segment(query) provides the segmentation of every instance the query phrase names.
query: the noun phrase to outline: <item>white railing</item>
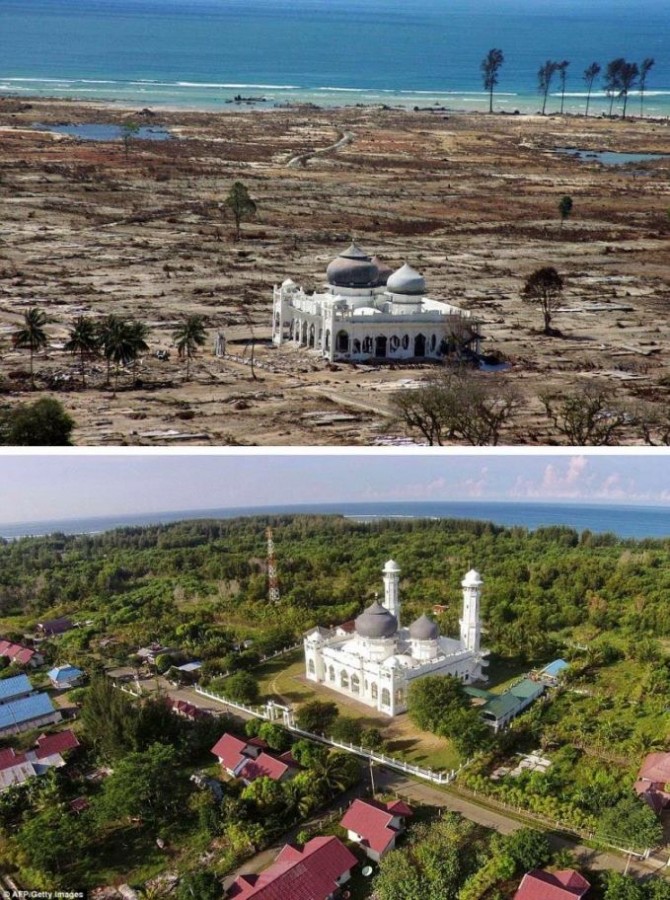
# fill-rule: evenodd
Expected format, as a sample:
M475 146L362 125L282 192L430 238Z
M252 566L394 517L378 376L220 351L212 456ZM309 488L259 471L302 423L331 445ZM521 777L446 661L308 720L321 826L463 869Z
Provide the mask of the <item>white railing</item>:
M295 734L301 735L310 739L345 751L401 772L438 784L448 784L455 780L458 774L470 760L447 772L434 770L428 767L422 767L391 756L350 743L344 742L303 730L296 725L292 710L271 701L264 706L252 707L229 699L200 687L196 686L196 693L255 717L273 722L281 716L285 728Z

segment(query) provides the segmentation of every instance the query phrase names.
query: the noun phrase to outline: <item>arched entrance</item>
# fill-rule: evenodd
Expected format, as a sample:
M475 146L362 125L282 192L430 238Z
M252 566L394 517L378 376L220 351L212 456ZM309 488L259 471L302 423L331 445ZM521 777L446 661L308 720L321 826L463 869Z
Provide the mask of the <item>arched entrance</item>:
M337 333L336 338L336 352L341 353L349 353L349 336L347 332L342 330Z
M387 337L382 335L376 337L375 342L375 358L385 358L387 354Z
M418 334L415 339L414 350L414 357L425 357L426 351L426 337L422 334Z

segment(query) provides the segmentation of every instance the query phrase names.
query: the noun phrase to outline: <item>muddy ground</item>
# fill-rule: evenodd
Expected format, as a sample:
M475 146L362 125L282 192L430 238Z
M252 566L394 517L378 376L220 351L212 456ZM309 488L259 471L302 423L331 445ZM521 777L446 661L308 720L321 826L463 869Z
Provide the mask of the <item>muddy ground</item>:
M670 219L670 159L617 168L552 152L557 147L670 153L670 123L661 122L367 109L230 110L222 114L177 111L133 112L134 122L169 128L177 138L166 142L133 140L126 153L121 142L97 143L35 131L35 123L124 122L130 114L114 105L0 99L0 386L8 403L30 400L46 391L58 398L76 420L75 443L82 445L367 445L399 441L405 435L389 415L392 391L430 376L433 366L328 365L312 353L269 346L272 286L288 277L312 290L322 286L327 264L354 236L361 245L394 267L407 260L426 276L430 296L468 308L480 319L485 352L496 352L510 363L508 372L476 376L516 385L524 404L504 442L538 444L561 442L543 414L539 393L568 391L586 379L610 385L621 399L667 408L670 385ZM80 386L77 364L62 348L72 322L82 313L98 319L111 312L149 323L149 347L136 372L120 371L117 388L105 386L105 365L94 361L85 390ZM567 284L552 337L544 336L540 312L520 299L525 276L544 265L555 265ZM49 349L35 358L36 392L30 389L27 352L11 348L11 335L30 306L41 306L48 314ZM173 345L174 326L193 312L207 317L208 343L193 362L189 381ZM257 218L244 224L240 241L222 203L234 179L243 181L258 205ZM557 205L564 194L573 198L573 215L561 226ZM218 330L227 336L229 357L216 359L212 347ZM254 373L249 364L251 336L256 340ZM632 430L625 441L640 442ZM153 354L168 350L167 361Z

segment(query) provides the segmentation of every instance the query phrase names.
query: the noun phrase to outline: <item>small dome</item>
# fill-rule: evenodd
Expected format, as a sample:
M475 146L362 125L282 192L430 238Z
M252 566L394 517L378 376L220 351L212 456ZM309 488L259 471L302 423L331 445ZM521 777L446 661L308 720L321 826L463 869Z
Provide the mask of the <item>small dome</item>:
M282 286L283 288L288 289L293 289L297 288L295 283L292 279L288 278L283 281Z
M372 258L371 262L377 267L378 273L377 286L383 286L387 284L388 278L392 275L393 271L391 267L384 263L375 255Z
M386 562L383 571L385 573L398 573L401 571L399 565L395 561L391 559Z
M326 272L328 283L334 286L360 288L377 286L379 275L377 267L368 255L353 242L349 248L333 260L329 265Z
M483 581L479 573L475 570L471 569L465 576L462 582L462 587L477 587L482 585Z
M388 291L395 294L424 295L426 291L426 285L424 277L409 265L406 262L402 267L395 271L388 279L386 284Z
M424 614L409 626L410 639L414 640L437 640L439 633L438 625Z
M355 629L357 634L362 637L371 638L382 638L391 637L397 632L398 624L396 618L389 611L376 601L355 619Z

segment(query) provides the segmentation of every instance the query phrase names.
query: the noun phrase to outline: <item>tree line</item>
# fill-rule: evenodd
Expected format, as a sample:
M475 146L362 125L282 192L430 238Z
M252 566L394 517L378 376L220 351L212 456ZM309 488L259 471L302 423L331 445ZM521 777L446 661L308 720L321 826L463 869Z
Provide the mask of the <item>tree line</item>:
M587 88L587 98L585 116L588 116L591 96L597 77L602 74L602 87L609 101L609 117L613 114L614 103L616 99L622 101L622 119L626 118L629 95L636 87L639 93L640 105L640 116L644 115L644 97L649 73L655 63L654 57L647 57L639 65L622 57L618 57L608 62L604 70L599 62L594 61L583 71L582 78ZM555 76L558 76L560 91L560 113L563 115L569 60L548 60L540 66L537 75L537 89L542 99L541 115L545 115L548 98ZM480 65L484 88L489 92L489 112L493 113L493 100L494 90L499 82L499 73L504 61L503 51L494 47L486 55Z

